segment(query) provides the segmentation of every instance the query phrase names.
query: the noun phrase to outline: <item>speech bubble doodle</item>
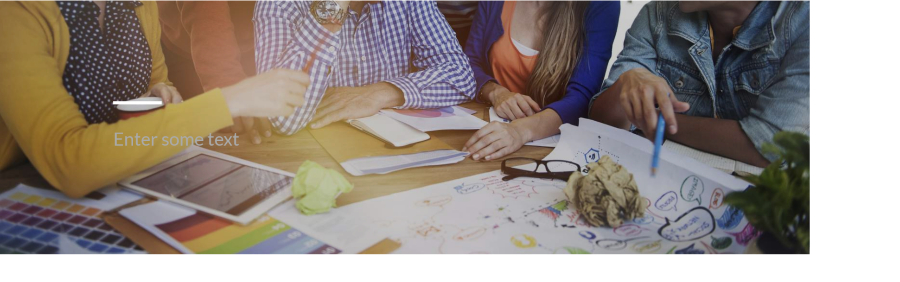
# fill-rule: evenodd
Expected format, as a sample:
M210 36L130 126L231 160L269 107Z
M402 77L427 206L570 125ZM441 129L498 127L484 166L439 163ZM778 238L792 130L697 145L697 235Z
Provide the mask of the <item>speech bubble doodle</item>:
M553 250L553 255L558 256L587 256L591 255L591 253L587 251L578 248L572 247L563 247L554 251Z
M512 181L512 183L521 184L525 186L530 186L536 188L540 187L541 188L549 188L560 189L560 190L564 189L566 185L566 181L554 180L550 180L550 181L542 179L526 179L528 180Z
M485 234L486 229L482 227L473 227L466 229L462 230L452 237L454 240L463 241L473 240L478 238Z
M739 209L732 206L727 206L724 212L721 217L716 220L718 226L724 230L729 230L737 227L740 223L744 216L743 212Z
M762 233L756 230L751 224L747 224L742 231L735 233L731 233L725 232L734 237L736 242L741 246L745 246L754 238L760 235Z
M519 234L521 235L512 236L510 240L516 247L521 248L531 248L536 246L537 244L535 238L525 234Z
M658 230L658 234L665 239L674 242L682 242L695 240L706 236L714 232L716 227L714 216L706 207L695 207L677 218L674 222L670 222L666 217L666 223Z
M706 252L701 249L694 248L695 244L692 244L687 247L682 249L679 249L674 252L676 254L706 254L704 253Z
M484 188L486 185L482 183L478 183L466 184L464 183L462 184L454 187L457 193L462 194L467 194L475 192L480 190Z
M415 203L418 206L427 206L431 207L436 206L442 206L452 201L452 197L448 195L436 195L438 196L434 196L428 197L420 201Z
M641 236L643 237L639 237L622 240L620 239L601 239L594 242L596 246L600 247L607 250L621 250L626 248L629 241L650 238L646 236Z
M662 245L661 240L657 240L653 241L644 241L635 243L632 247L632 249L639 253L646 254L650 253L654 253L661 249Z
M630 237L640 235L641 231L642 233L642 229L640 226L632 224L627 224L614 228L613 231L614 233L620 236L626 237Z
M603 239L595 241L595 245L604 249L609 250L620 250L624 249L627 245L627 241L625 240L611 239Z
M709 208L712 209L717 209L722 206L724 197L724 192L721 188L717 188L713 190L710 200Z
M661 219L664 219L664 217L659 215L655 213L651 210L652 205L652 201L649 198L643 197L643 199L646 203L646 210L645 208L646 213Z
M729 237L719 237L711 236L712 240L711 242L711 246L715 249L716 249L720 250L725 249L732 245L733 240Z
M698 205L702 205L701 200L702 193L704 192L704 185L701 179L697 176L691 175L684 180L681 187L681 198L686 201L691 202L697 201Z
M661 211L677 210L678 196L674 191L670 191L665 193L655 202L654 207Z
M593 232L584 230L586 231L580 231L579 234L582 237L589 240L592 240L596 238L596 236Z
M632 220L635 224L644 225L650 224L654 222L655 221L653 216L649 215L644 215L646 216L642 217L635 218Z

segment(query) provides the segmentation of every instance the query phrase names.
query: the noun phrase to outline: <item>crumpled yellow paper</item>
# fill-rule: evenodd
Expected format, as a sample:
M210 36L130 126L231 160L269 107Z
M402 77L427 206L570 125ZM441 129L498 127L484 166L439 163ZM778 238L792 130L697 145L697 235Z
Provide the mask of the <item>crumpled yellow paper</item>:
M302 213L306 215L312 215L329 211L332 207L336 207L336 197L342 193L350 192L354 186L348 181L338 172L332 169L328 169L314 162L307 160L299 168L292 184L292 190L293 196L296 201L295 207Z
M573 203L577 212L592 226L605 226L616 227L620 226L625 222L637 217L643 217L648 203L642 199L632 174L623 167L617 164L608 156L604 156L596 163L588 163L589 173L583 177L577 170L571 175L564 191L569 201Z

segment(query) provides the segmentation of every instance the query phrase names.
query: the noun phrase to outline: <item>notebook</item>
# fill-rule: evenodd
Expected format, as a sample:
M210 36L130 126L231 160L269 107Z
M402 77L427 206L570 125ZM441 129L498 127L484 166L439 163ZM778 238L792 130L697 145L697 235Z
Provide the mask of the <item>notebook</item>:
M347 120L347 122L354 127L387 143L391 144L395 147L403 147L430 139L429 135L410 126L382 114L377 114L372 116L364 118Z

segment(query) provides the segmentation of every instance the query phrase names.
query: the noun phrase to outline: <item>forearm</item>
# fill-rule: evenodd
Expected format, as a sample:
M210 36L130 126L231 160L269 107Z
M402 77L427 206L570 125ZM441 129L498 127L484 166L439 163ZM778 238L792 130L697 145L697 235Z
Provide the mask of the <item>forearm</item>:
M487 81L481 89L480 93L478 93L480 99L489 103L493 105L495 100L496 95L501 92L508 92L509 90L495 82L491 81Z
M678 123L678 133L674 134L667 134L667 138L671 140L699 150L725 157L756 166L763 167L767 166L769 163L757 149L736 120L717 119L711 118L680 115L676 115Z
M626 113L621 107L620 98L621 88L620 81L617 81L611 86L599 94L599 95L594 101L589 112L589 117L594 120L616 127L628 130L630 129L631 123L628 119Z
M524 138L526 143L528 142L548 137L560 133L559 127L562 125L562 121L559 115L552 109L547 109L531 116L524 118L514 120L511 123Z
M371 95L374 97L380 108L392 108L401 106L406 102L402 91L392 84L385 82L380 82L370 85L364 86L363 95Z

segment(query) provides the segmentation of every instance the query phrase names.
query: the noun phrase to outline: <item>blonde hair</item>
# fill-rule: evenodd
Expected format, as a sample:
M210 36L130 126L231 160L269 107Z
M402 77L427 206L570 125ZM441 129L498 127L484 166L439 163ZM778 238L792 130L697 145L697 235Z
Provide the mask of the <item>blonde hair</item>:
M539 18L539 22L546 18L542 29L543 33L542 48L524 93L530 97L542 107L559 100L564 95L568 82L581 55L584 38L584 12L590 2L584 1L549 2L549 5Z

